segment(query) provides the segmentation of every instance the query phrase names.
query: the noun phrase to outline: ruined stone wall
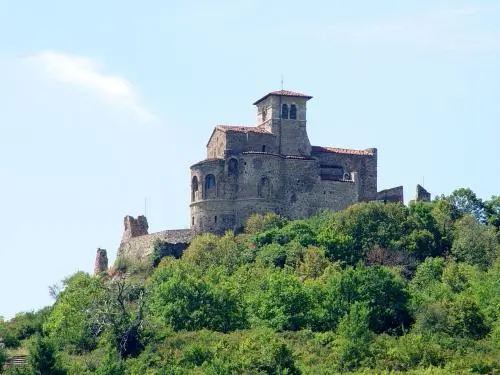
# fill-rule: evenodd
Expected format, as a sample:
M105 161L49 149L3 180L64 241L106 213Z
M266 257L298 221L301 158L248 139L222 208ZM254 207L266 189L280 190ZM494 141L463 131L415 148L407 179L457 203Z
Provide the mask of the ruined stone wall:
M377 195L377 200L385 203L389 202L393 202L393 203L397 202L402 203L404 202L404 193L403 186L400 186L392 188L383 190L378 192Z
M145 216L138 216L137 219L131 216L125 216L124 221L124 232L122 238L122 242L131 239L131 238L148 234L148 225L147 220Z
M157 240L174 244L179 244L176 246L182 246L184 249L188 247L189 243L194 236L193 232L188 229L183 229L179 230L168 230L135 237L121 243L117 253L117 257L123 257L132 261L135 262L149 261L154 245Z
M107 253L105 249L98 248L96 254L96 256L94 268L94 275L98 275L108 270L108 260Z
M429 202L431 199L431 194L424 188L421 185L417 184L416 191L416 200L419 201L424 201Z

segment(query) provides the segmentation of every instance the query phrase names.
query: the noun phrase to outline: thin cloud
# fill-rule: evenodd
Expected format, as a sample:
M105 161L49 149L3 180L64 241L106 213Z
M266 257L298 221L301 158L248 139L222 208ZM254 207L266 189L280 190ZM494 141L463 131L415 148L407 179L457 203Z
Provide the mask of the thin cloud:
M36 68L41 70L42 74L49 79L56 81L81 87L86 89L94 93L107 102L122 110L128 111L135 116L141 122L152 122L156 117L146 108L140 103L139 96L131 83L126 79L119 76L106 74L101 72L101 66L96 59L54 51L43 51L34 55L25 58L24 61Z
M477 21L481 21L483 17L491 16L491 12L498 13L498 8L487 9L476 6L440 10L435 10L423 15L411 17L401 20L391 20L375 21L371 23L353 24L355 23L327 25L319 27L313 27L312 31L316 35L328 40L341 43L368 43L406 45L454 50L500 50L500 34L479 26Z

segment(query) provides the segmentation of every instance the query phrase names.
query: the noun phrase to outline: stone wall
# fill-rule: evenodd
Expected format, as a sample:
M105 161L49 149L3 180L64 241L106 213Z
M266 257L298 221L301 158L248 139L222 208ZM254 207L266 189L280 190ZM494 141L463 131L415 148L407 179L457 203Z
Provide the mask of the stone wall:
M155 242L160 241L172 244L182 248L182 250L186 249L194 235L192 231L188 229L181 229L179 230L167 230L150 234L135 237L121 243L117 253L118 258L122 256L134 262L149 261Z
M431 199L431 194L424 188L421 185L417 184L416 193L417 191L416 200L419 201L425 201L429 202Z
M98 248L96 254L95 264L94 269L94 275L97 275L107 271L108 269L108 260L107 253L105 249Z
M385 203L390 202L396 202L403 203L404 201L404 195L403 186L399 186L392 188L383 190L377 193L377 200Z
M198 192L191 204L191 227L196 233L205 232L223 233L227 229L238 230L251 214L258 213L274 212L293 219L310 216L322 209L340 210L358 201L361 186L356 172L349 173L349 178L336 181L323 181L320 177L320 162L313 158L286 156L267 153L247 152L220 162L207 162L199 163L191 168L192 176L201 181L206 181L208 175L214 175L218 184L212 192L204 191ZM232 158L237 166L237 174L229 173L228 164ZM202 183L201 189L207 189L206 183Z
M148 234L148 223L146 217L141 215L136 218L127 215L124 219L124 232L122 238L122 242L131 239L131 238Z
M224 158L225 152L227 148L226 143L226 133L220 130L215 129L207 145L207 159L220 158Z
M344 150L347 152L336 152L328 151L328 148L318 147L314 146L312 156L319 160L320 165L327 166L341 166L347 174L354 172L358 172L359 194L359 201L369 201L376 200L377 196L377 149L373 148L365 150Z

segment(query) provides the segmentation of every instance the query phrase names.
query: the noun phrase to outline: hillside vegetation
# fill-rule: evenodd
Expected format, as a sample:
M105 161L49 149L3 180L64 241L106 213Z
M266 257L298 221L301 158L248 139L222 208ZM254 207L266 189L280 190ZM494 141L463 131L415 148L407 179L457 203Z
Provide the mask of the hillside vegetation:
M0 352L0 363L15 351L29 351L29 365L4 369L3 374L99 374L104 375L141 374L324 374L345 373L368 374L491 374L500 372L500 197L483 202L469 189L459 189L432 202L416 202L408 206L375 202L357 204L337 213L325 212L306 220L288 221L273 214L255 215L248 220L244 233L236 235L230 232L221 237L209 234L196 237L180 259L169 256L159 257L165 251L158 242L148 264L132 264L125 259L117 259L114 269L108 274L93 276L79 272L67 278L60 289L52 288L55 304L37 312L19 314L10 321L0 323L0 335L8 349Z

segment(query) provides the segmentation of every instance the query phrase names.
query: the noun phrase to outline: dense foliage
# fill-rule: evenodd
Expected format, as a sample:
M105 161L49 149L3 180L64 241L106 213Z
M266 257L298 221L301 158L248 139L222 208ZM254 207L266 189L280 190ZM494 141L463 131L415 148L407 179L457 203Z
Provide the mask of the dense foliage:
M4 373L49 374L262 374L403 373L426 374L494 373L500 370L500 203L497 196L483 203L470 189L460 189L432 202L416 202L408 206L374 202L357 204L337 213L325 212L306 220L288 221L273 214L255 215L249 219L244 232L236 236L229 232L221 237L209 234L198 236L180 258L161 251L161 244L155 244L152 259L144 264L131 264L122 260L110 275L92 277L82 271L66 279L54 305L38 312L20 314L8 322L0 321L0 333L8 352L0 351L0 367L5 355L28 346L30 366L5 369Z

